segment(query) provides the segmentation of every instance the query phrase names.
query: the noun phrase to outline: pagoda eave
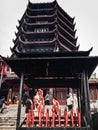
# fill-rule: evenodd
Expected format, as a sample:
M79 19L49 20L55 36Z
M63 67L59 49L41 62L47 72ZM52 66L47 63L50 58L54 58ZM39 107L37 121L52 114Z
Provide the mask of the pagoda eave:
M57 14L55 13L51 15L44 15L32 16L28 14L27 13L26 11L26 16L29 18L33 18L31 19L36 18L45 18L49 17L50 18L55 16Z
M34 9L35 8L36 9L39 4L39 7L40 9L43 8L41 9L46 8L52 8L57 4L56 0L52 1L54 2L48 2L40 3L42 2L38 3L33 3L29 1L28 6L29 8ZM47 5L48 3L48 7ZM40 7L40 5L41 5L41 6Z
M58 17L62 17L65 23L67 23L69 27L71 27L73 30L75 25L69 21L66 17L64 17L63 13L62 15L60 11L57 12Z
M42 22L40 25L40 22L38 23L39 22L35 23L31 23L27 22L24 18L24 24L28 26L35 26L33 27L40 26L49 26L54 25L56 21L55 20L51 22Z
M25 31L22 27L22 32L27 35L33 35L40 34L38 35L43 34L48 34L48 35L55 32L57 30L55 29L50 31L42 32L36 32L30 31L32 32L28 31Z
M39 52L40 53L36 52L38 53L30 52L22 52L16 49L17 50L14 50L17 56L22 58L26 57L30 58L28 57L65 57L63 56L68 57L83 57L86 56L87 58L92 50L92 48L87 51L74 51L60 52L48 52L50 53L46 52L43 53Z
M33 44L38 43L50 43L54 42L56 38L55 39L54 35L52 39L54 40L41 41L23 41L21 37L19 37L19 43L27 44L31 44L35 43ZM47 36L48 36L48 34L46 35ZM51 36L50 34L49 36ZM45 35L44 35L44 36L45 36Z
M60 21L60 23L61 23L68 28L68 31L69 29L72 34L76 32L61 19L62 18L57 17L58 21Z
M33 9L29 7L27 7L28 10L32 12L36 12L43 11L52 11L56 9L56 4L55 6L51 8L47 8L37 9Z
M71 24L73 24L75 17L73 17L73 18L68 15L61 7L57 4L58 9L60 12L61 13L65 16L66 16L66 17Z

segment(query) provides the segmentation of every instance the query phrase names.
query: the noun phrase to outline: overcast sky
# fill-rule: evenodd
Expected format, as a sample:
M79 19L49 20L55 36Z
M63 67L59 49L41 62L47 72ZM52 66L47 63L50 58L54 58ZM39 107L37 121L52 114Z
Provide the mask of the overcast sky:
M93 48L93 49L90 55L93 56L98 56L98 38L97 40L98 34L98 7L97 0L61 0L57 0L58 4L72 17L76 16L75 17L75 20L76 24L75 29L77 29L76 36L76 37L78 36L77 46L79 43L80 45L79 51L80 50L89 50L92 46ZM18 19L20 20L27 6L28 2L28 0L2 0L2 2L0 4L0 54L4 56L10 56L11 54L10 47L13 47L14 43L13 45L12 39L15 39L15 34L13 33L17 32L16 25L18 25ZM53 0L51 0L29 0L32 2L49 2ZM98 76L98 66L97 69L95 71L97 74Z

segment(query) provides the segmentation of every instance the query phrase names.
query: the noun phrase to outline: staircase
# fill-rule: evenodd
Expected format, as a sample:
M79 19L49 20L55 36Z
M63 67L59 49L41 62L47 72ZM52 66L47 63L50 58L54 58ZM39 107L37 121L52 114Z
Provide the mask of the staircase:
M37 115L33 118L35 118L34 127L26 127L26 126L25 122L26 123L25 121L23 125L22 126L22 127L17 128L17 130L28 130L26 129L31 130L91 130L90 128L82 127L73 127L67 126L69 127L63 126L65 125L64 114L65 106L60 106L61 112L60 123L60 127L58 127L58 117L55 117L55 125L54 127L50 127L52 120L52 112L51 110L52 106L45 106L45 113L48 108L49 112L49 118L48 122L47 127L43 127L47 124L44 123L46 123L45 120L46 122L46 117L45 115L42 119L43 123L41 127L37 127L39 119L38 115L38 111L37 110L33 110L35 111L35 115ZM16 130L16 125L17 113L17 105L13 106L15 105L10 105L9 107L8 105L6 109L5 109L3 114L0 113L0 130ZM25 115L25 107L22 107L21 114L21 122L23 122Z
M5 108L7 109L4 109L3 113L0 113L0 130L15 130L16 128L17 113L17 105L10 105ZM21 120L22 121L24 117L25 113L25 107L22 107Z

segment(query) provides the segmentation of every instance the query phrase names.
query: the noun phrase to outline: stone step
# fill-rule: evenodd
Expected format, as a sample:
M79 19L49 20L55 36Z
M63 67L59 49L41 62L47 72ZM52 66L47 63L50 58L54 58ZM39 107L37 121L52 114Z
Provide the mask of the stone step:
M16 119L18 118L14 117L10 118L12 117L9 118L5 117L6 118L3 117L3 119L0 119L0 127L3 126L16 126ZM23 118L22 118L20 122L24 121L23 120Z
M0 123L0 127L2 126L6 126L4 125L9 126L15 126L16 124L16 122L8 122L4 123Z
M7 106L7 108L5 109L3 114L0 113L0 130L1 130L1 127L10 126L8 127L12 126L11 127L16 125L17 115L17 106ZM49 105L45 106L45 114L47 109L49 110L49 115L51 118L52 114L52 105ZM21 123L24 119L25 115L25 107L22 107L21 112L21 121L20 121ZM65 106L60 106L61 111L61 115L64 115ZM37 114L34 115L38 116L38 111L36 110L33 111ZM63 122L62 118L61 117L61 122ZM22 125L25 126L25 125L26 124Z
M8 126L4 125L6 126L0 126L0 130L16 130L16 127L14 126Z

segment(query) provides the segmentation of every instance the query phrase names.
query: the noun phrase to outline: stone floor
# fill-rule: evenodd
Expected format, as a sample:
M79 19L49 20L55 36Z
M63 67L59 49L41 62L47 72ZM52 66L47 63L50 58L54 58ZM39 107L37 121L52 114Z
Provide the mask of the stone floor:
M4 113L0 113L0 130L15 130L16 125L17 113L18 106L16 105L8 105L10 106L6 106L6 107L3 112ZM22 107L21 114L21 119L22 121L22 117L23 119L25 115L25 107Z
M13 117L17 117L17 113L18 105L14 104L16 105L10 105L5 107L7 108L5 108L3 113L0 113L0 117L7 117L5 116L10 117L10 116ZM22 116L24 116L25 112L25 107L22 107L22 114L21 112Z

